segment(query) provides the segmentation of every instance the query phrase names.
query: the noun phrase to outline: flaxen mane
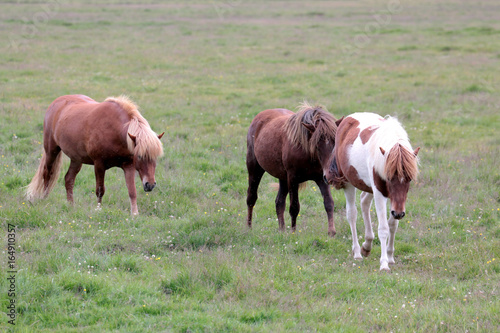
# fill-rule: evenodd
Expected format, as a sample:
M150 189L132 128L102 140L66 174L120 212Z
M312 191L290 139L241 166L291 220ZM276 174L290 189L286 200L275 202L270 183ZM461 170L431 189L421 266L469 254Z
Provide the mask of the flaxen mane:
M285 131L288 138L292 143L303 148L306 152L313 157L316 156L316 149L320 140L323 138L334 141L337 128L335 123L336 119L322 106L317 105L313 106L304 101L298 108L298 112L294 114L285 122ZM308 125L312 125L316 130L311 134L309 131L303 124Z
M378 174L386 181L397 177L398 179L415 180L418 174L418 158L413 152L406 132L402 126L396 118L387 116L378 129L374 133L370 141L372 154L374 159L374 167ZM381 154L379 147L381 147L385 150L385 154Z
M399 143L394 145L387 155L384 171L387 179L392 179L396 177L401 180L415 180L418 174L418 159L413 152L409 150L405 147Z
M128 114L131 120L124 125L128 127L128 133L136 138L135 142L127 135L127 144L130 151L136 156L140 156L141 158L156 159L162 155L163 155L163 149L162 144L157 135L151 128L148 122L140 113L136 104L126 96L122 95L118 97L108 97L104 102L114 102L120 105Z

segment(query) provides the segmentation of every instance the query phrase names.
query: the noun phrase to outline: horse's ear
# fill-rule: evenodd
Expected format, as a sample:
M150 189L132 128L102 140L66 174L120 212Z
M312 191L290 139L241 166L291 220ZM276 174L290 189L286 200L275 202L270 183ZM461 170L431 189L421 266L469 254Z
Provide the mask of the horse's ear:
M300 123L311 133L314 133L315 129L315 127L313 125L304 123L305 122Z
M341 116L343 117L335 121L336 126L338 127L340 125L344 118L344 116Z
M414 151L414 155L417 156L420 149L420 147L416 148Z
M381 151L382 155L385 155L385 150L381 147L379 147L380 151Z
M136 136L132 135L133 134L128 133L129 138L130 137L134 144L136 144Z
M161 139L163 136L165 132L161 133L159 136L158 134L158 139Z

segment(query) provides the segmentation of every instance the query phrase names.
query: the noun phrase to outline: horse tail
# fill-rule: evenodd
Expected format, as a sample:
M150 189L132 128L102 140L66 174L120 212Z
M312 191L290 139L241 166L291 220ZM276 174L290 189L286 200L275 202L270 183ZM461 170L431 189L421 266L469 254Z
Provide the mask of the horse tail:
M279 190L279 183L277 183L273 182L275 183L270 183L269 186L272 190L277 191Z
M62 157L63 153L59 152L54 161L50 171L47 170L47 154L44 152L37 170L31 182L27 187L25 194L28 200L32 202L38 199L42 199L46 197L51 191L55 185L58 179L60 172L62 164ZM45 171L49 173L49 178L47 183L44 182L44 175Z
M270 183L269 186L272 189L276 191L280 190L279 189L279 183ZM301 191L307 188L307 182L303 182L299 184L299 191Z
M335 189L339 190L343 188L344 188L345 184L347 180L343 174L339 169L336 157L336 153L334 150L333 157L330 167L330 172L332 176L332 185L333 185Z

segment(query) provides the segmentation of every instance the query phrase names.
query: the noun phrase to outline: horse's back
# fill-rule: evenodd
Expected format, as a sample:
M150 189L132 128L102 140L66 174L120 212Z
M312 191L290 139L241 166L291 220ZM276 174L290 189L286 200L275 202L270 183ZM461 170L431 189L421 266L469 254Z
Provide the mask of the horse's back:
M73 160L88 164L92 164L92 160L96 157L95 152L102 148L104 138L107 142L123 142L120 146L120 150L127 149L124 125L128 119L128 115L116 103L106 102L100 103L84 95L66 95L58 98L50 105L47 111L44 123L44 140L51 141L59 146L65 154Z
M397 143L402 144L410 149L408 138L406 133L397 119L392 117L383 117L377 114L371 113L356 113L346 117L340 125L337 131L336 144L336 152L337 162L341 171L347 180L356 187L362 190L370 192L374 184L374 172L382 174L382 167L385 163L385 158L381 151L381 147L384 151L388 151Z
M47 110L44 121L46 126L52 126L56 123L62 118L68 117L67 110L74 108L75 105L81 105L98 104L96 101L87 96L83 95L65 95L57 98L51 103Z
M250 126L247 136L247 140L248 144L253 146L256 140L261 140L260 137L262 136L267 137L263 140L275 141L272 139L281 134L283 126L286 120L293 112L289 110L285 109L268 109L257 114L253 120Z
M358 121L359 123L358 127L363 128L365 128L372 125L377 124L384 121L385 119L381 116L377 114L373 113L365 112L360 112L349 115L347 118L352 118Z
M338 127L336 141L338 147L346 147L353 145L352 149L361 150L364 154L368 150L374 149L369 143L373 136L382 126L386 120L378 114L370 113L356 113L346 117Z
M98 104L98 102L87 96L83 95L65 95L57 98L51 103L47 111L47 113L61 112L63 110L68 106L76 104Z
M377 131L384 119L379 115L371 113L355 113L344 118L337 130L335 153L340 176L356 187L364 191L371 192L373 161L372 156L378 152L373 150L377 148L374 145L368 144L374 132Z
M281 179L286 177L286 172L283 165L282 155L284 132L284 125L287 119L294 113L286 109L269 109L259 113L253 120L250 126L247 137L247 150L248 148L247 158L255 158L258 163L262 168L273 176Z
M262 128L272 126L280 126L284 121L288 117L294 112L286 109L269 109L261 112L256 115L252 122L250 126L249 133L255 134L259 132ZM278 119L277 122L274 120Z

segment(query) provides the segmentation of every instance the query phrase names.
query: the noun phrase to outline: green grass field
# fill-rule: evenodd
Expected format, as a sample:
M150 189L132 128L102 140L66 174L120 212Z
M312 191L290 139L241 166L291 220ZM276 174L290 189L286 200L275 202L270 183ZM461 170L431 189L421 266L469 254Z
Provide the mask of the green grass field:
M60 0L47 2L15 1L0 4L0 213L3 243L0 258L0 330L18 332L399 332L491 332L500 330L500 15L499 1L412 1L408 0L279 2L263 1L138 2L114 0L105 5L95 1ZM407 211L396 236L396 263L389 274L379 272L380 247L377 238L370 258L354 262L343 192L333 190L337 235L330 239L321 195L313 182L300 194L301 210L296 233L279 233L274 206L275 192L268 184L276 181L267 174L261 183L252 231L246 228L246 132L254 116L263 109L279 107L293 109L304 100L325 105L336 117L364 111L397 116L406 128L414 147L420 146L421 171L408 196ZM102 210L96 210L94 168L85 165L76 180L74 207L67 204L62 175L48 199L30 204L22 192L35 173L42 153L42 128L45 109L57 96L80 93L101 101L110 96L129 94L157 133L166 132L163 140L165 153L156 170L158 186L152 193L138 192L139 217L131 218L123 173L120 169L108 170ZM8 224L15 225L15 296L10 296ZM15 300L17 318L13 326L8 315L10 300ZM358 233L364 231L358 212Z

